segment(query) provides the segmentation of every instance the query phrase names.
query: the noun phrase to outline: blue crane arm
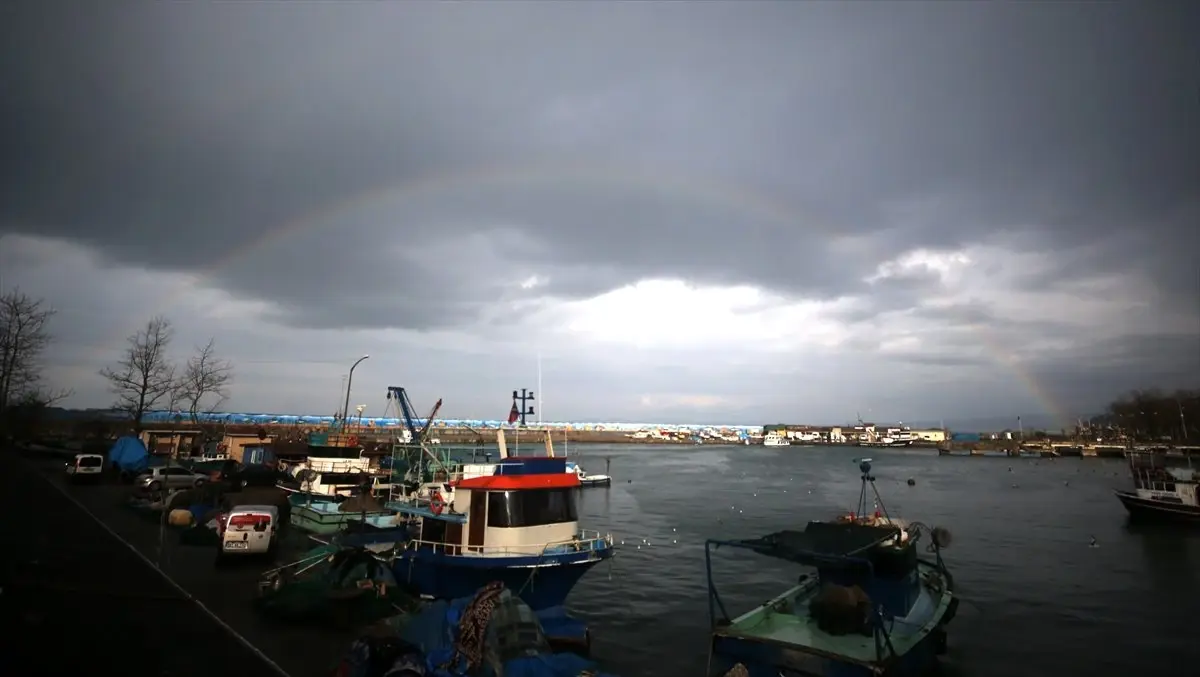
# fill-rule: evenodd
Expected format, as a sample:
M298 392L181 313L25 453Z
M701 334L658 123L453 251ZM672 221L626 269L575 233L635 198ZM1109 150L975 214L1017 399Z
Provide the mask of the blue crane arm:
M401 411L404 421L406 427L412 435L414 441L418 439L419 430L417 428L415 422L414 409L405 389L397 386L388 386L388 397L396 401Z

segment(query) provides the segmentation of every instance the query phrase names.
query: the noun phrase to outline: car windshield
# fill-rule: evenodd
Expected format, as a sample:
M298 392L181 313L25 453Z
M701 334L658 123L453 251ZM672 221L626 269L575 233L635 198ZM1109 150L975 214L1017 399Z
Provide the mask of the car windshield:
M88 457L83 457L79 459L78 464L81 467L98 467L102 465L102 459L97 456L90 456Z

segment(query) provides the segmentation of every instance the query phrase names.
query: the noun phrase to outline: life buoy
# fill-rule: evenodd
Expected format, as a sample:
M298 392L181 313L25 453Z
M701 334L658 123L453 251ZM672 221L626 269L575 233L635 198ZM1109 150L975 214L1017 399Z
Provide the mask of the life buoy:
M224 443L222 443L217 446L217 451L220 453L224 453L228 451L228 445Z
M351 435L346 438L346 445L350 447L357 446L358 444L358 439L356 435Z
M440 514L444 511L445 504L440 492L434 492L430 499L430 510L435 516Z

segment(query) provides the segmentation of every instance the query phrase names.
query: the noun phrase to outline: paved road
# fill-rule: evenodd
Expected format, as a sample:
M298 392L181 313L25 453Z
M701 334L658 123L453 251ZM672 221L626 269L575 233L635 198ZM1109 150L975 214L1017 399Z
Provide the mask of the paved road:
M259 617L250 606L259 573L267 564L213 570L215 548L179 545L177 536L168 530L160 543L159 527L121 505L129 488L114 486L73 486L66 483L60 458L0 451L0 533L6 554L0 560L0 612L19 633L0 640L0 674L87 674L119 665L125 674L170 675L174 677L233 675L252 677L326 677L355 633L279 625ZM159 567L176 585L169 583L151 564L131 551L126 542ZM238 635L249 641L257 650L243 644Z

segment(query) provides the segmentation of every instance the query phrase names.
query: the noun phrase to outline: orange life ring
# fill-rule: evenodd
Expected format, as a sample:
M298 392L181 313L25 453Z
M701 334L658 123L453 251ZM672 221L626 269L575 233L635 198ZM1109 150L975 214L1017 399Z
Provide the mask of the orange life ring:
M445 504L441 496L440 492L434 492L430 499L430 511L436 516L441 514L444 510Z
M352 447L358 445L358 439L356 435L351 435L346 438L346 445Z
M217 451L221 453L224 453L228 451L228 445L224 443L222 443L217 446Z

